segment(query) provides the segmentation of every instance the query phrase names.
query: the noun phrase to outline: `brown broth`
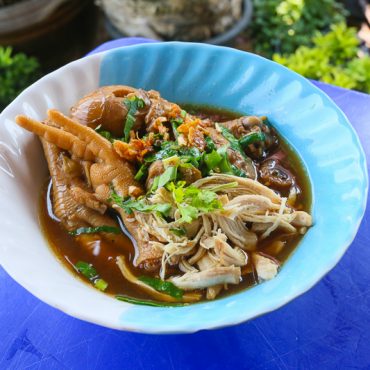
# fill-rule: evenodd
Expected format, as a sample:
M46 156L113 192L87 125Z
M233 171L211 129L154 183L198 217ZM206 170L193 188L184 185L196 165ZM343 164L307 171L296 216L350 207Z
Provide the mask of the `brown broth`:
M115 262L117 256L124 254L129 261L133 261L135 251L131 240L124 234L107 239L95 234L88 234L77 237L70 236L57 220L52 211L51 184L50 179L44 187L40 198L39 217L42 230L51 248L56 255L59 261L78 277L87 282L87 279L77 272L74 266L79 260L90 263L95 267L100 277L109 283L105 292L114 295L120 294L140 299L153 300L151 296L139 289L124 278ZM283 138L279 136L279 147L286 155L285 159L281 162L284 167L290 170L296 178L296 183L302 191L297 197L296 205L301 209L310 212L311 206L311 190L307 172L297 154ZM258 249L276 257L281 263L285 262L294 250L301 239L302 235L289 236L283 237L282 233L276 232L258 244ZM182 105L187 111L200 114L219 121L224 121L242 116L234 112L226 111L211 107ZM229 285L228 290L222 291L218 298L246 289L258 283L252 267L250 263L242 270L250 270L247 274L243 276L240 285ZM277 239L285 241L285 245L279 253L271 253L272 245ZM144 271L131 265L132 272L137 276L146 275L157 276L157 274ZM113 213L111 217L117 217Z

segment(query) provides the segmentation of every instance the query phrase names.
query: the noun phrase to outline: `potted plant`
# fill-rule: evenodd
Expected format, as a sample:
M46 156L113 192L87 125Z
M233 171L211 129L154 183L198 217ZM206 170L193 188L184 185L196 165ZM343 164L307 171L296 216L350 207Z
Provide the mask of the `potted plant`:
M162 40L199 41L217 44L226 44L247 27L251 18L252 10L251 0L123 0L99 0L98 3L105 12L107 19L107 27L110 34L116 38L124 36L139 36Z

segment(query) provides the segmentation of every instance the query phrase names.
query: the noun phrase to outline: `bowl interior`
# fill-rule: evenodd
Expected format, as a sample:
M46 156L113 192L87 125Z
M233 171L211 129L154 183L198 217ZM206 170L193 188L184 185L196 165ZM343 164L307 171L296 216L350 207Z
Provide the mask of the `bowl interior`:
M367 190L367 178L365 158L357 137L344 115L327 96L305 79L281 66L257 56L231 49L200 44L182 43L160 43L124 47L88 57L72 63L45 77L22 93L0 116L0 187L1 217L4 221L0 226L2 237L0 261L11 276L42 300L76 317L110 327L145 332L188 332L238 323L274 309L306 291L337 263L354 237L365 209ZM296 150L306 166L312 183L314 225L285 264L276 278L248 290L223 299L180 308L159 308L130 305L107 296L77 280L58 262L46 244L40 231L37 219L37 211L39 192L47 172L40 146L37 139L14 124L14 115L23 113L42 120L48 108L57 108L67 113L70 106L83 95L101 85L123 84L160 91L163 97L174 102L212 105L246 114L267 115L272 123Z

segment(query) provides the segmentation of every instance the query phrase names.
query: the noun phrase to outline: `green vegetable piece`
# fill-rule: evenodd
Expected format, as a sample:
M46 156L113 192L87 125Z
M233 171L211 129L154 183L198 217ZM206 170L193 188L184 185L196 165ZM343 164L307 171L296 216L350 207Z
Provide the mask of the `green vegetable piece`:
M121 197L116 193L112 190L112 192L109 201L112 202L124 210L128 214L132 214L134 210L141 212L147 213L152 212L158 212L164 217L168 216L171 209L171 205L167 203L157 204L152 204L150 205L146 203L146 199L144 198L139 199L135 200L130 198L125 198L125 199Z
M234 176L242 177L246 177L246 176L245 172L234 165L231 164L228 158L227 151L227 147L222 147L218 149L218 153L222 156L222 159L219 164L218 167L222 173L236 175ZM245 157L245 160L251 160L247 157Z
M212 152L208 154L205 154L203 158L206 165L209 171L214 169L222 160L223 158L216 150L212 150Z
M256 143L256 142L265 141L266 138L264 133L262 132L253 132L239 139L239 144L240 144L242 148L244 148L248 147L248 145Z
M104 280L100 278L99 277L97 272L93 265L83 261L78 261L75 266L76 270L86 277L94 286L96 288L102 291L105 291L108 286L108 283Z
M137 211L146 213L153 212L153 211L158 212L164 216L168 216L169 212L171 208L171 205L166 203L160 204L155 204L149 205L145 203L144 204L144 200L140 200L136 201L128 201L124 204L122 208L124 208L126 212L128 208L132 213L132 209ZM126 213L130 214L129 212Z
M177 140L178 135L177 128L185 121L181 118L177 118L175 119L171 119L171 124L173 132L174 135Z
M174 156L179 156L184 162L185 158L188 162L191 162L194 166L198 168L202 155L198 148L193 147L191 148L179 146L176 142L170 141L163 143L160 150L156 153L145 156L144 161L146 163L151 163L155 161L165 159Z
M104 280L100 278L99 278L95 280L94 283L95 288L100 289L98 290L105 291L107 289L108 285L108 283Z
M163 165L165 169L172 166L173 167L177 167L181 162L181 160L179 156L176 155L171 157L163 159L162 162Z
M154 178L152 184L152 185L149 191L151 193L155 191L158 187L159 180L159 176L158 176Z
M185 235L186 234L186 230L183 228L170 228L170 231L177 236L179 236L180 237Z
M99 134L111 142L115 141L114 140L111 133L108 131L98 131Z
M129 141L129 135L135 123L135 115L138 110L144 108L145 104L144 100L135 96L132 96L132 97L124 99L124 104L127 108L128 110L125 122L124 131L124 141L127 142Z
M220 131L224 138L228 140L232 149L240 153L244 159L249 159L244 152L244 151L239 142L231 132L230 130L223 126L218 124L216 124L216 126Z
M231 166L232 174L239 177L246 177L246 173L242 170L237 167L238 166L232 165Z
M222 147L218 149L218 153L222 158L223 159L219 162L218 166L221 172L227 174L233 174L232 168L229 162L227 154L227 147Z
M198 161L199 160L200 160L202 154L198 148L194 147L184 147L180 146L179 149L179 153L180 157L185 157L183 156L192 157Z
M93 266L93 265L83 261L78 261L74 267L76 268L78 272L79 272L83 275L90 280L92 280L98 276L96 269Z
M202 190L196 194L192 197L191 205L201 212L208 212L222 208L217 196L217 194L211 191L206 190Z
M168 182L176 180L177 174L177 167L173 166L171 166L167 168L164 173L159 176L158 187L158 188L162 187L168 183Z
M182 157L181 159L185 162L180 162L179 167L184 168L194 168L195 166L191 163L187 163L188 160L190 160L186 157Z
M166 168L166 169L161 175L154 178L152 187L151 187L150 191L153 192L160 188L164 186L169 182L176 180L177 174L177 166L170 166ZM158 180L155 179L159 178L158 179Z
M78 236L82 234L88 234L104 232L109 233L119 234L122 232L119 228L111 226L101 226L97 227L82 227L68 233L73 236Z
M134 178L135 180L140 181L145 177L147 176L148 170L148 166L145 164L143 164L139 169Z
M190 223L198 218L199 213L198 209L190 205L186 205L178 204L178 208L180 212L181 216L180 222Z
M162 303L149 300L144 300L126 296L122 295L117 295L114 297L118 300L134 304L150 306L157 307L179 307L187 305L184 303Z
M115 141L113 136L109 131L103 130L101 129L102 125L101 124L99 125L95 128L95 131L105 138L111 142Z
M175 184L172 182L167 185L167 190L171 191L174 200L181 215L181 218L177 221L182 222L189 223L198 218L201 212L207 213L222 209L222 204L217 198L217 194L208 190L204 190L191 186L185 187L186 183L184 181L180 181Z
M211 137L209 136L205 136L205 140L207 145L207 147L206 147L208 152L212 151L217 149L216 146L213 141Z
M180 112L181 117L185 118L187 113L185 110L181 110L181 114Z
M169 295L175 298L180 299L182 298L184 291L181 289L175 286L173 283L156 278L154 278L146 276L142 276L138 278L138 279L158 291Z

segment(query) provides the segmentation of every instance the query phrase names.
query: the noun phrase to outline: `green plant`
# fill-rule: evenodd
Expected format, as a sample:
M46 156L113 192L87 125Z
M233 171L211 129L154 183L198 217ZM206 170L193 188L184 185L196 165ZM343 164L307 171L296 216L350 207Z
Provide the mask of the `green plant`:
M6 107L20 92L36 80L40 75L40 70L38 61L34 57L29 57L22 53L12 54L12 49L9 47L0 47L0 111Z
M254 17L251 28L253 47L255 51L268 57L271 57L273 53L292 53L300 46L304 45L308 46L311 45L312 37L316 31L323 31L328 30L330 25L344 21L347 13L342 4L334 0L253 0L254 10Z
M370 56L365 56L359 59L358 55L360 43L356 35L356 29L347 27L345 23L331 26L330 31L326 34L318 32L313 39L313 47L301 46L293 54L289 55L274 54L273 60L309 78L316 79L343 87L362 91L370 93Z

